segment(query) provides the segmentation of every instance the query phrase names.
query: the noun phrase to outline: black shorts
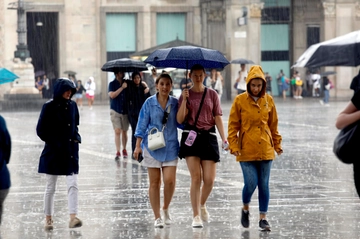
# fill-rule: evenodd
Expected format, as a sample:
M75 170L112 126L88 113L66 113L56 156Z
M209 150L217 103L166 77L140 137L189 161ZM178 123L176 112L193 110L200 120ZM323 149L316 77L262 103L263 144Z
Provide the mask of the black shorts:
M186 127L182 134L180 145L179 158L183 158L191 156L199 157L202 160L211 160L215 162L220 162L219 149L217 138L215 131L215 126L209 130L196 130L197 136L192 146L186 146L185 141L188 136L190 129Z

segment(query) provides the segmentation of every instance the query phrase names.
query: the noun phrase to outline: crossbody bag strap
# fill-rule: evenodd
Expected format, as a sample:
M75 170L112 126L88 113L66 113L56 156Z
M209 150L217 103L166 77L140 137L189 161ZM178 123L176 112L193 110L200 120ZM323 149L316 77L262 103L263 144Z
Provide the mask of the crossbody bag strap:
M204 93L203 93L199 108L199 109L195 118L195 122L194 125L196 129L197 122L201 111L205 96L207 91L207 87L205 87Z

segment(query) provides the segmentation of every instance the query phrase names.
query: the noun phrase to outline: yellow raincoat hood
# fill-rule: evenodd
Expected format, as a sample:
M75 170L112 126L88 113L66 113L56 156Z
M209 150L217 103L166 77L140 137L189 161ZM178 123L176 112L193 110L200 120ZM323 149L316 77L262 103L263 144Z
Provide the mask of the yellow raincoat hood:
M248 75L246 79L247 89L248 94L250 94L251 93L250 88L250 84L249 84L252 79L262 79L264 83L261 91L259 96L264 96L264 95L266 91L266 81L264 73L261 66L259 65L255 65L251 67L248 73Z

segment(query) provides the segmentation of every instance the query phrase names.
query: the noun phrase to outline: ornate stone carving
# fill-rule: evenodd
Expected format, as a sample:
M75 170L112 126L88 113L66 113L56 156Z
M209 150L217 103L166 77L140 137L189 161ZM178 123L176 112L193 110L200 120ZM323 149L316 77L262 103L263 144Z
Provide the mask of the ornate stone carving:
M300 21L304 21L305 15L304 7L300 6L296 6L294 11L295 19Z
M336 3L331 3L323 2L323 5L325 18L335 18L336 14Z
M226 18L226 14L224 9L210 9L207 14L208 21L220 22L225 21Z
M355 14L356 18L360 18L360 3L358 0L355 4Z
M252 3L251 5L250 3L249 11L250 9L249 13L249 17L254 18L260 18L261 16L261 10L263 9L264 3Z

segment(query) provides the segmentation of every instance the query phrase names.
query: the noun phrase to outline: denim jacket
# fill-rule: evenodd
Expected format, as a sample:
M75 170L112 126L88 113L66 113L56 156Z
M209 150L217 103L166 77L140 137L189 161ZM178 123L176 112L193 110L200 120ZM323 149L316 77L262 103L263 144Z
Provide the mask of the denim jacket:
M163 127L162 122L164 114L164 110L160 105L157 99L157 93L147 99L141 108L136 129L134 136L142 138L142 142L141 145L142 149L146 148L152 157L157 160L161 162L170 161L175 160L178 156L179 147L176 116L178 109L178 100L170 95L165 109L169 106L171 107L167 122L163 132L166 145L165 147L152 151L148 149L148 140L147 138L149 131L155 127L160 131L161 131Z

